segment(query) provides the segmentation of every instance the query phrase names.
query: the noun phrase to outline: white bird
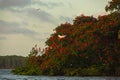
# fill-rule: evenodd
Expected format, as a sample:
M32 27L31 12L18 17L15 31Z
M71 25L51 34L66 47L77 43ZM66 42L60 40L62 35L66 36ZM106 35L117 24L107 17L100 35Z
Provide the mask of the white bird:
M66 35L59 35L57 36L61 39L66 37Z

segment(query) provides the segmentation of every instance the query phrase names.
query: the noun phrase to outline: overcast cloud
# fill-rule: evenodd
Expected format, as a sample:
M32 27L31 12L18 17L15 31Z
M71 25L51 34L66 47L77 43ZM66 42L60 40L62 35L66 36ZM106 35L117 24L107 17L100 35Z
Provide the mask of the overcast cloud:
M87 15L91 15L96 16L106 14L104 8L108 1L109 0L0 0L0 55L21 55L26 56L28 55L31 48L36 44L37 44L41 47L45 47L45 42L48 37L53 33L53 29L54 29L59 25L62 23L68 22L72 23L73 19L77 16L83 14Z
M6 8L17 7L25 7L26 5L30 5L31 4L31 0L0 0L0 8L4 8L2 9Z

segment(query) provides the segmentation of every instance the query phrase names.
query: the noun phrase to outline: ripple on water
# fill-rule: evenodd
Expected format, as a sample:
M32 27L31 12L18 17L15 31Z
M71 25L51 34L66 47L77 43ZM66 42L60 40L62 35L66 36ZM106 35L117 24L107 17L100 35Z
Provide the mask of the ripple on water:
M50 76L28 76L18 75L14 75L12 74L10 69L0 69L0 80L120 80L120 77L72 77L58 76L52 76L54 77Z

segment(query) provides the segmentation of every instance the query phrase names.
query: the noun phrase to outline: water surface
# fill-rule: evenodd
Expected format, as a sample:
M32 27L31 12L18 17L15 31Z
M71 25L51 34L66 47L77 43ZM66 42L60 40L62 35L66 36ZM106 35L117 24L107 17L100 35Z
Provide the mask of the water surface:
M0 80L120 80L120 77L72 77L58 76L27 76L19 75L15 75L11 73L11 69L0 69Z

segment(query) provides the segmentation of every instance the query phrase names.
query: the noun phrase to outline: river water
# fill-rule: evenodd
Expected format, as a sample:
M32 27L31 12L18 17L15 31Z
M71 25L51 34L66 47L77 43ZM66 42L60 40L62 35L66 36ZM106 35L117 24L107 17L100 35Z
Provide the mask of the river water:
M0 80L120 80L120 77L72 77L58 76L30 76L16 75L12 74L10 69L0 69Z

